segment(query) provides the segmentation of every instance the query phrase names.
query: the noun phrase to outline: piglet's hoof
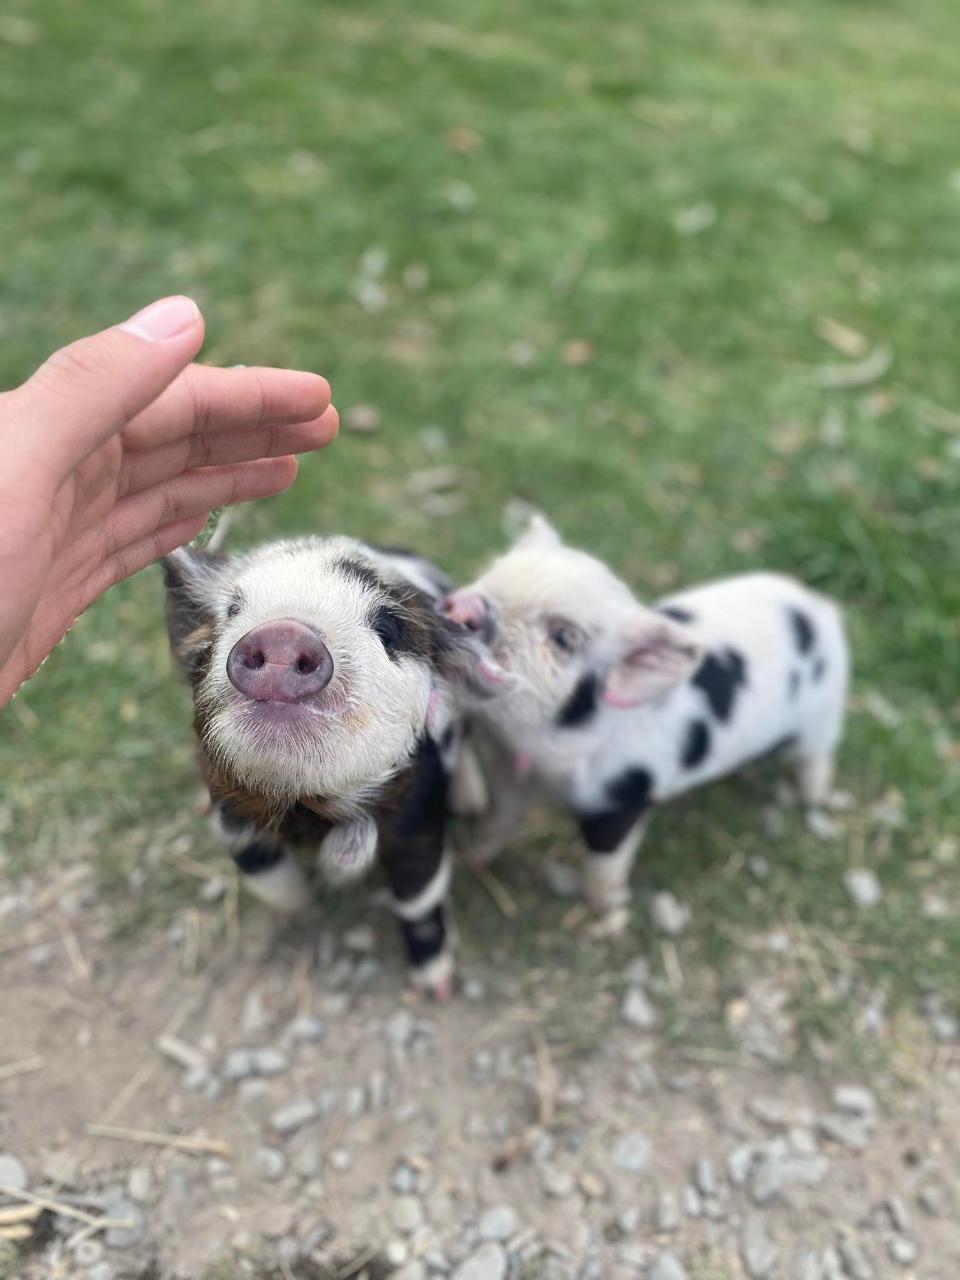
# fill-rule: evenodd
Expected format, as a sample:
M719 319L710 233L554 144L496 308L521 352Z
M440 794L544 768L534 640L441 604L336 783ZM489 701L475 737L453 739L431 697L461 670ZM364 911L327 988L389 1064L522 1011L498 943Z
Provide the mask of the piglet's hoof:
M447 1003L452 999L454 992L454 968L453 957L449 952L445 952L412 972L412 979L416 992L421 996L439 1003Z

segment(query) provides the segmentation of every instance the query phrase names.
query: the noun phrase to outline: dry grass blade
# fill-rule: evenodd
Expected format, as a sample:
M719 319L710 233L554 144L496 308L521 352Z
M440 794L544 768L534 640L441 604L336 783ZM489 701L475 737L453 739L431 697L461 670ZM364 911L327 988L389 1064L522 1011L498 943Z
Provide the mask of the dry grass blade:
M478 880L488 893L504 916L509 919L515 919L519 913L516 903L506 888L487 867L480 865L471 865L471 869Z
M866 386L878 381L887 373L893 364L894 354L893 347L888 344L881 344L862 360L855 363L843 365L824 365L813 372L814 380L822 387L828 389L851 389Z
M98 1229L111 1226L128 1227L135 1225L128 1219L115 1219L96 1216L73 1206L30 1191L17 1189L0 1182L0 1194L36 1207L38 1211L47 1210L53 1213L78 1220Z
M70 925L62 918L58 918L57 926L70 966L77 981L83 984L89 984L91 977L91 972L77 937Z
M41 1206L33 1204L19 1204L21 1205L0 1207L0 1226L9 1226L34 1221L43 1211Z
M92 1136L100 1137L140 1144L167 1147L194 1154L208 1154L220 1156L232 1156L232 1148L228 1143L215 1139L185 1135L177 1135L131 1129L101 1124L88 1124L85 1131Z
M823 316L816 321L815 330L818 337L827 344L844 355L855 359L864 358L869 348L868 339L858 331L829 317Z
M367 1263L373 1261L378 1252L377 1246L371 1246L358 1254L336 1273L336 1280L346 1280L357 1275Z
M20 1075L41 1069L44 1061L41 1057L36 1056L0 1065L0 1082L14 1078Z
M920 401L917 406L919 415L922 421L948 434L960 434L960 414L949 410L932 402Z
M32 1227L28 1225L15 1225L17 1226L0 1227L0 1241L9 1241L14 1243L28 1240L32 1234Z
M532 1031L537 1067L537 1088L540 1124L545 1130L551 1126L555 1117L557 1090L557 1077L546 1038L538 1026Z

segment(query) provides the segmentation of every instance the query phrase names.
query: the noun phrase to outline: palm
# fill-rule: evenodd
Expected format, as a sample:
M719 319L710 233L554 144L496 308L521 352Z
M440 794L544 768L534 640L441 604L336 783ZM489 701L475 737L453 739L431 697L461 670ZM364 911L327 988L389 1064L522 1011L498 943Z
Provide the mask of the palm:
M78 616L105 589L196 535L214 507L276 493L289 485L297 472L293 454L327 444L338 426L325 381L313 375L273 370L220 370L190 365L152 402L70 465L69 439L57 444L16 422L17 392L0 397L0 437L9 420L15 458L2 486L3 537L0 554L0 706L24 676L34 671Z

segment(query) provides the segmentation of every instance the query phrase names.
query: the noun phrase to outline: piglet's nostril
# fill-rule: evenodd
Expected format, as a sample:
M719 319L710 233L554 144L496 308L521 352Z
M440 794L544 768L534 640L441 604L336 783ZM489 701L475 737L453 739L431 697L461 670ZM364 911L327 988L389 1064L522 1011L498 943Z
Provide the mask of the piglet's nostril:
M280 619L262 624L246 634L236 643L228 656L226 666L228 679L241 693L257 701L301 702L322 691L331 680L334 670L333 659L326 645L310 627L293 619Z

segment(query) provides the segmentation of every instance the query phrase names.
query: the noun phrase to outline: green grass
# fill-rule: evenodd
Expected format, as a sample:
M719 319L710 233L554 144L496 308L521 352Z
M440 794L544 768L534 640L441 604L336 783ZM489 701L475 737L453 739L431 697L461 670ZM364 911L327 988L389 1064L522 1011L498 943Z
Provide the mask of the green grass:
M463 576L501 545L503 504L516 496L543 507L570 537L610 559L643 593L761 564L798 573L847 602L856 653L856 697L879 690L903 715L895 732L861 712L852 717L841 776L860 804L844 842L824 848L791 823L775 845L760 834L753 784L721 786L663 814L650 839L636 882L670 888L694 907L697 929L681 944L684 966L711 979L719 1003L740 978L734 959L743 936L799 919L831 976L846 963L902 996L949 984L960 962L960 871L946 838L960 827L958 761L943 746L960 738L960 469L954 413L960 408L960 152L957 147L959 10L938 0L689 0L685 4L615 0L341 3L136 0L12 0L0 25L0 244L0 384L19 380L53 345L130 313L156 294L189 291L206 310L211 362L274 362L326 372L340 407L376 405L382 428L306 460L293 493L245 513L238 541L329 528L420 547ZM13 817L4 844L13 869L91 851L115 872L142 856L157 823L188 807L194 786L187 700L165 654L159 576L154 570L99 601L2 720L0 771ZM472 881L459 887L467 953L505 950L508 963L598 969L560 926L565 906L544 902L528 859L500 869L536 925L511 931ZM895 349L894 367L875 387L824 391L813 370L841 359L814 332L828 315ZM438 462L423 428L440 426L463 477L464 516L432 520L406 490L407 474ZM878 866L886 898L869 917L855 913L841 885L843 867L861 855ZM848 1015L799 977L798 998L810 1026L836 1033ZM355 294L367 250L383 250L383 308L366 311ZM870 819L870 804L891 787L902 791L909 825L889 836ZM934 883L952 905L946 921L923 917L920 893ZM750 883L742 860L761 851L773 865L768 882ZM708 207L698 233L682 233L686 210ZM556 844L557 826L528 840L534 852ZM569 362L569 343L588 343L586 364ZM649 943L642 922L624 949Z

